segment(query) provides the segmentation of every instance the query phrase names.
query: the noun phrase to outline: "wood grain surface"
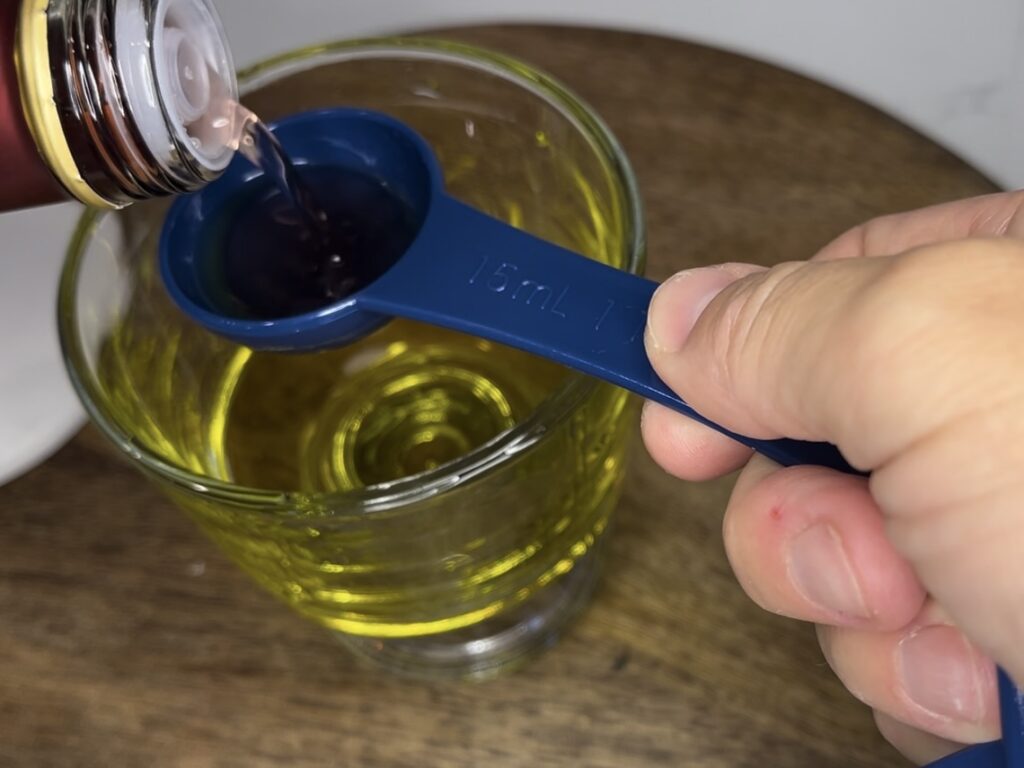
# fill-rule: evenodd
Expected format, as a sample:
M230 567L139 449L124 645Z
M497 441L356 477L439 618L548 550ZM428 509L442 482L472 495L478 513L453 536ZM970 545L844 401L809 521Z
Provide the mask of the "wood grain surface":
M813 768L904 765L876 734L868 711L846 694L824 664L810 627L763 613L746 600L730 573L720 537L721 514L731 483L686 484L663 475L639 449L618 516L607 578L592 607L556 648L517 675L481 685L409 683L358 668L329 636L254 587L164 499L87 429L45 465L0 492L0 767L258 768L263 766L474 767L592 766L603 768L658 766ZM571 85L605 117L633 160L647 208L651 276L660 279L685 266L731 260L764 262L805 258L843 229L875 215L992 190L989 182L928 140L848 96L771 66L698 46L658 38L580 29L504 27L446 33L526 58Z

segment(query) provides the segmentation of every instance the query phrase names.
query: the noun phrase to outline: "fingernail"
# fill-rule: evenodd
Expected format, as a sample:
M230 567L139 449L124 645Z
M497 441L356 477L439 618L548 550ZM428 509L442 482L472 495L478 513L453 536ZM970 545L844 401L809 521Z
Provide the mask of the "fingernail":
M941 718L973 723L981 721L984 715L983 679L987 671L987 662L957 629L945 625L934 625L917 630L901 641L898 647L898 668L904 690L911 701L931 715Z
M810 602L819 608L842 617L862 620L870 617L861 589L839 533L833 526L826 523L817 523L793 538L789 544L787 564L790 578L797 590Z
M648 316L647 334L649 342L662 351L672 353L680 350L703 311L720 292L737 279L736 275L719 267L705 267L680 272L660 286L653 297Z

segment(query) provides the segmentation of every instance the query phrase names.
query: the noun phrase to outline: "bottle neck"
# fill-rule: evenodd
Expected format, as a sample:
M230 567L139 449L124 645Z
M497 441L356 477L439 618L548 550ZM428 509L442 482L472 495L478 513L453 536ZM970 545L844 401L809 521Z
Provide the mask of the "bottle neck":
M209 126L223 124L237 98L233 69L219 22L207 0L23 0L18 32L18 55L23 107L38 148L62 186L84 203L99 207L121 207L134 201L195 190L218 176L231 157L229 127L219 132ZM183 117L181 104L166 94L182 92L174 62L182 58L177 48L170 52L171 68L167 66L164 45L172 38L180 45L186 34L173 25L197 7L203 32L210 38L214 59L207 68L208 50L184 59L184 70L192 77L202 76L204 101ZM187 118L205 125L205 133L190 135Z

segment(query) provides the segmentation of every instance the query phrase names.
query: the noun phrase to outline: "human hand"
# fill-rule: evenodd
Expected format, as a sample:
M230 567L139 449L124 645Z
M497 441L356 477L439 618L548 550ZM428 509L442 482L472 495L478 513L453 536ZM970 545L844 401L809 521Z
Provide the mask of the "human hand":
M781 468L692 420L649 402L642 429L649 452L666 470L684 479L703 481L746 465L733 492L723 523L726 549L741 585L758 604L773 612L816 623L826 660L853 694L874 709L881 733L910 758L924 763L970 743L999 737L994 659L1018 680L1024 680L1024 192L972 199L871 221L837 239L810 261L770 268L732 264L683 272L658 289L650 310L646 349L659 376L700 413L737 433L757 438L787 437L835 443L853 465L872 472L869 480L814 467Z

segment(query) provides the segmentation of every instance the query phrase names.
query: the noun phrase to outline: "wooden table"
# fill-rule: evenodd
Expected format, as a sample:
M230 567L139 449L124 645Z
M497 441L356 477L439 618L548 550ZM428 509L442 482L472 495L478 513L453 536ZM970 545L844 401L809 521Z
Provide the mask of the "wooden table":
M903 765L876 734L868 712L845 693L823 662L810 627L765 614L747 601L730 574L718 529L730 481L693 485L665 477L639 449L614 532L609 576L593 607L556 649L519 674L484 685L421 684L396 680L358 669L325 632L299 619L250 583L171 506L87 429L45 465L0 492L0 766L182 768L288 766L528 767L761 766L808 768ZM771 66L681 42L619 33L547 28L486 28L450 34L524 57L566 81L605 116L633 159L648 209L651 275L662 279L683 266L729 260L802 259L846 227L878 214L988 191L992 184L928 140L847 96Z

